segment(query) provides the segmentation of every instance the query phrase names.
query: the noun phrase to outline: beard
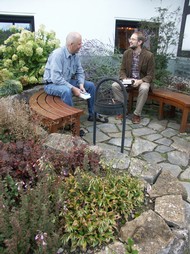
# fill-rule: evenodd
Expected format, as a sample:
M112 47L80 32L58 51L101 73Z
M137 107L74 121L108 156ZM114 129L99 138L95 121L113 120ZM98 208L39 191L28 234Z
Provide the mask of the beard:
M134 45L131 45L130 48L134 50L138 47Z

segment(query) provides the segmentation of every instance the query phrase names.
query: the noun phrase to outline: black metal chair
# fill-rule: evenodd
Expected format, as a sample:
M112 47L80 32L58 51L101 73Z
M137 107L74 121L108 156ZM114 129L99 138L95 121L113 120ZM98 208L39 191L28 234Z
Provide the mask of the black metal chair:
M127 95L126 89L122 83L118 80L114 78L103 78L97 85L95 95L94 113L93 132L93 144L96 145L96 120L97 114L108 115L114 115L123 114L122 131L121 149L121 153L123 153L124 149L125 134L126 118ZM113 94L112 87L113 82L115 82L119 84L123 92L124 98L124 102L118 101L115 99Z

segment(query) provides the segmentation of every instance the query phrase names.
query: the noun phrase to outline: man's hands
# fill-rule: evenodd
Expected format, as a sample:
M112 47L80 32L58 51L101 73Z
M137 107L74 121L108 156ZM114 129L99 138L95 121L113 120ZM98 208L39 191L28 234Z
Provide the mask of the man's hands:
M81 88L74 87L73 85L72 90L72 91L75 96L79 97L81 92L85 93L86 91L83 84L80 84L79 87Z
M139 80L135 80L134 84L133 82L133 87L137 87L141 85L143 82L141 79Z

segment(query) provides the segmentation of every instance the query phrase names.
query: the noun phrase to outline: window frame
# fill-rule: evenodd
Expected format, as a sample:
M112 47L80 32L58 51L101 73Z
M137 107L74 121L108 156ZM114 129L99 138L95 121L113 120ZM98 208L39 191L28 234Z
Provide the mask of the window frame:
M190 15L190 7L189 2L190 4L189 0L185 0L183 12L182 17L182 19L180 33L178 47L177 56L180 57L186 57L190 58L190 50L182 50L183 39L184 35L185 28L187 16Z
M16 23L25 23L30 25L30 31L33 32L35 31L34 18L34 16L26 15L14 15L0 14L0 23L4 22L11 23L12 23L13 26Z

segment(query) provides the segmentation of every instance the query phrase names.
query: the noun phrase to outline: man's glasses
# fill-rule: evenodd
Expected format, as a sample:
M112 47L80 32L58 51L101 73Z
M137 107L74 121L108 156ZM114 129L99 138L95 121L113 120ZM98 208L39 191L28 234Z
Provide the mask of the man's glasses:
M138 39L133 38L129 38L128 41L138 41Z

